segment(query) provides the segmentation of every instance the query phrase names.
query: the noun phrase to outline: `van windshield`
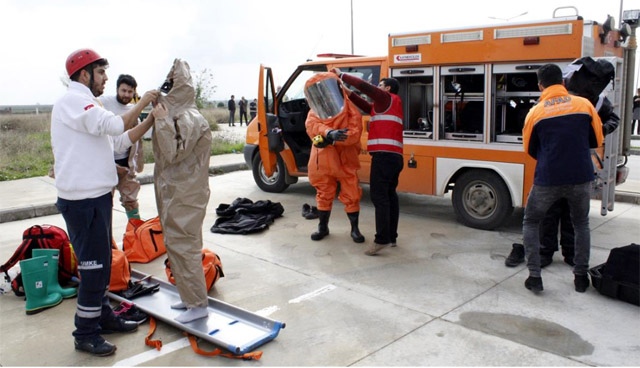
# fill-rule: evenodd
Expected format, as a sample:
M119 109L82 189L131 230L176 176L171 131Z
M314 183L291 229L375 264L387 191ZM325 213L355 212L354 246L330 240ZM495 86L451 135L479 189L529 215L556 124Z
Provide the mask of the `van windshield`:
M297 99L305 99L304 91L304 87L307 80L317 73L329 71L327 65L313 65L309 66L303 66L298 69L298 73L294 74L287 82L285 85L286 90L284 96L279 96L280 101L296 100ZM380 65L354 66L339 65L341 71L358 77L374 85L378 85L380 78ZM353 88L347 85L351 90ZM366 96L361 97L366 98Z

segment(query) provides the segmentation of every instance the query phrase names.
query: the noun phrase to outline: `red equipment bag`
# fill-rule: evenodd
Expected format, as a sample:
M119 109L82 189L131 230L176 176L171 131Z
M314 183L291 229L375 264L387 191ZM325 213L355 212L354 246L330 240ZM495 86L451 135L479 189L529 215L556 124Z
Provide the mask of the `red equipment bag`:
M12 288L16 295L21 296L25 295L22 289L21 276L19 273L14 280L10 280L8 272L15 264L22 260L32 258L32 249L60 249L58 261L59 265L58 270L58 277L60 285L66 285L73 277L78 278L78 263L77 258L67 234L62 228L52 225L44 225L35 225L30 227L23 232L23 240L14 253L7 262L0 267L0 272L5 273L5 279L12 284Z

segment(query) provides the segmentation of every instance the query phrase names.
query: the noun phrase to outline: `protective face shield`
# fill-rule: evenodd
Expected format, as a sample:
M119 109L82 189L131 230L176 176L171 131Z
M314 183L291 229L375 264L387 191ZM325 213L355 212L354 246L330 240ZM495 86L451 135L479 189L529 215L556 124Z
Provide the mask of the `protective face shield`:
M340 86L338 77L332 73L318 73L311 78L306 82L304 90L305 96L311 108L321 119L328 119L336 116L342 112L344 107L344 99L343 92Z

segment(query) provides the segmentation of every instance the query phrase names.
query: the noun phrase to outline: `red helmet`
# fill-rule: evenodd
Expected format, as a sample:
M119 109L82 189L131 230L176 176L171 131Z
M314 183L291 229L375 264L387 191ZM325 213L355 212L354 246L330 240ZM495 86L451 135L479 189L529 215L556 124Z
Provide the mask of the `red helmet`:
M98 60L103 59L98 53L91 49L80 49L75 51L69 55L66 61L66 69L69 77L86 66Z

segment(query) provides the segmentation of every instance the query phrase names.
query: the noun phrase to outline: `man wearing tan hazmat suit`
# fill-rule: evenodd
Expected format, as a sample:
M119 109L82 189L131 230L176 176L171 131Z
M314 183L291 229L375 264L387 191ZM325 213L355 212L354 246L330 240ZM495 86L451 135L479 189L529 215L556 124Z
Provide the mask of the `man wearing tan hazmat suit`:
M154 174L156 201L163 230L165 244L181 301L173 304L170 308L186 310L174 319L179 322L185 323L208 316L208 297L202 265L202 227L210 194L208 172L212 137L209 124L196 108L195 99L195 91L192 81L189 65L184 61L176 59L161 89L166 94L159 98L169 112L165 119L157 119L152 136L155 161Z
M319 219L318 231L311 235L311 240L320 240L329 234L328 223L339 181L340 185L339 200L343 203L351 225L351 236L354 242L361 243L365 240L358 227L360 204L362 192L356 172L360 167L358 156L360 149L360 139L362 131L362 117L356 106L347 98L342 83L334 73L317 73L306 82L304 92L311 109L305 123L307 133L313 142L308 168L309 182L317 189L316 197Z

